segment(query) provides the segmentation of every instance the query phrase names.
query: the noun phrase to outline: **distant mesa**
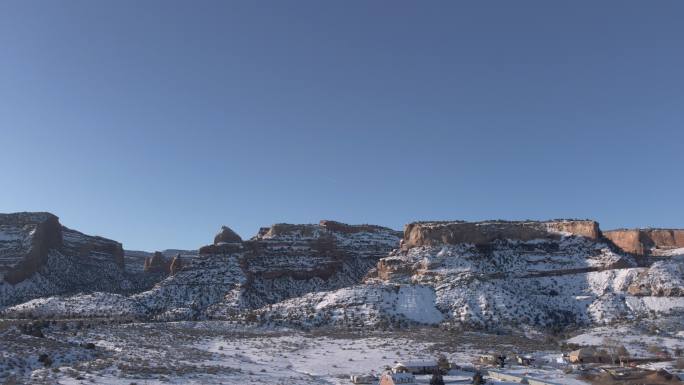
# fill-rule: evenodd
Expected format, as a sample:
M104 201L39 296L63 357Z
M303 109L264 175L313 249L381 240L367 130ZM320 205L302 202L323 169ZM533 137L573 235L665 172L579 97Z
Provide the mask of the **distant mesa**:
M353 225L331 220L322 220L317 224L301 224L279 223L273 225L269 227L262 227L257 234L252 240L265 239L273 238L287 235L294 236L301 236L308 237L315 236L317 232L335 233L348 235L360 233L390 233L401 238L402 233L385 227L367 224Z
M321 220L319 223L320 226L332 232L335 232L347 234L352 234L366 232L366 233L389 232L394 233L397 237L402 237L402 232L393 230L385 227L374 225L365 224L357 225L351 225L331 220Z

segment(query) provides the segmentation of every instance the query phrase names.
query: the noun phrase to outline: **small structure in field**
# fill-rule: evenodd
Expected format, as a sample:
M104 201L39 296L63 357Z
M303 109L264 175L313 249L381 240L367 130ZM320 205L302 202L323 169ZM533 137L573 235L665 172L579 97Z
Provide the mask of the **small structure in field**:
M577 364L588 363L610 363L611 361L610 357L604 352L597 350L593 348L582 348L571 352L568 356L569 362Z
M373 384L378 380L377 376L376 376L372 374L367 374L365 375L352 375L351 374L350 379L353 384Z
M534 359L530 356L516 355L515 358L517 364L523 366L530 366L534 363Z
M420 361L412 361L400 362L395 365L392 370L396 373L426 374L432 374L436 370L442 370L437 360L422 360Z
M654 370L634 368L605 368L603 371L588 375L585 379L592 384L613 385L637 385L641 384L660 385L680 385L681 381L678 377L662 369L658 370Z
M402 372L396 373L391 371L387 371L382 374L380 380L379 385L409 385L416 384L415 380L415 376L411 373L406 372Z
M502 354L487 354L479 356L479 360L480 364L496 366L503 368L506 362L506 355Z
M497 356L496 356L492 354L482 354L484 355L480 355L478 360L480 364L492 365L496 365L498 362Z

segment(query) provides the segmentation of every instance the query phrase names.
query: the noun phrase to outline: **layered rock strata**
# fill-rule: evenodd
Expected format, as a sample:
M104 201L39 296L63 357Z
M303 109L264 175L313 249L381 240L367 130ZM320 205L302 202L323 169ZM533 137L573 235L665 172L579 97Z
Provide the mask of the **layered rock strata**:
M604 236L625 252L641 256L657 255L663 251L680 248L684 248L684 229L617 229L603 232Z
M402 249L408 249L419 246L434 246L444 244L457 244L466 243L478 245L488 244L496 240L507 239L525 241L536 239L559 239L564 234L568 234L580 236L595 240L602 236L597 222L589 220L555 220L553 221L492 221L474 222L454 221L432 222L414 222L405 226L402 245Z

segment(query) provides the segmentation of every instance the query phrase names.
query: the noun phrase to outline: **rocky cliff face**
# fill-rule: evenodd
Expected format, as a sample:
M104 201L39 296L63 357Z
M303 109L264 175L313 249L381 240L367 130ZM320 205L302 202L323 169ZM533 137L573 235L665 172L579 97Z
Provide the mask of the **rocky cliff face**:
M664 251L680 248L684 248L684 229L621 229L617 230L604 231L604 236L625 252L642 256L646 256L651 255L656 256Z
M180 271L183 268L184 264L182 259L181 254L177 254L171 261L171 262L169 270L170 275L174 275Z
M223 226L219 232L214 239L214 244L217 245L225 243L241 243L242 241L241 237L231 229L227 226Z
M21 301L42 296L81 291L103 290L114 291L125 291L136 288L137 283L124 273L124 252L120 243L101 237L87 235L60 225L57 217L49 213L15 213L13 214L0 214L0 307Z
M132 307L146 309L146 315L161 320L207 317L226 318L253 309L312 292L337 289L361 282L366 273L375 266L378 260L399 244L400 233L391 229L368 225L349 225L331 221L322 221L318 224L278 224L262 229L251 239L244 241L233 235L232 230L224 227L215 238L213 244L200 248L199 257L189 261L182 268L150 290L129 298Z
M56 216L48 213L16 213L12 214L0 214L0 271L5 281L11 284L15 284L33 275L42 266L46 263L49 251L53 249L59 249L63 246L62 229Z
M93 259L111 261L122 269L124 265L123 249L120 243L100 237L86 235L74 230L62 226L57 217L49 213L17 213L13 214L0 214L0 269L3 273L4 280L11 284L16 284L30 277L46 264L50 252L55 251L78 258Z
M519 221L515 222L507 221L466 222L458 221L436 222L415 222L405 226L402 248L407 249L420 246L432 246L448 244L454 245L464 243L479 245L489 244L493 241L507 239L525 241L536 239L558 239L564 234L570 234L584 237L595 240L599 238L601 233L597 222L588 220L558 220L545 222L531 221Z
M143 271L150 273L169 273L170 271L171 260L169 260L160 252L156 251L153 255L145 259Z
M145 267L149 259L154 256L154 253L144 251L132 250L124 250L124 258L126 271L131 274L137 274L145 272ZM172 260L178 256L179 256L185 261L189 261L198 257L198 250L165 249L160 252L165 259Z
M409 324L438 324L480 327L496 327L524 324L548 328L561 328L567 325L612 323L619 320L684 310L684 275L681 263L671 259L672 265L638 267L632 256L620 252L604 238L595 222L563 220L544 222L423 222L406 225L403 247L378 260L377 268L366 276L364 283L335 291L312 293L257 310L256 317L262 321L308 326L333 325L356 326L399 326Z
M349 225L331 221L322 221L316 225L301 225L277 224L267 229L263 229L253 238L245 244L247 250L244 254L241 264L247 278L245 285L244 297L255 306L261 306L294 296L313 291L336 289L359 282L370 269L385 255L399 244L399 235L396 231L378 226L360 225ZM278 288L288 287L286 291Z
M440 325L447 327L500 327L526 325L558 330L570 325L604 324L684 311L684 256L651 260L647 265L638 266L634 255L623 252L602 235L598 225L592 221L557 220L544 222L420 222L407 225L403 245L398 249L400 234L390 229L366 225L348 225L330 221L304 225L280 224L261 229L255 237L243 242L223 228L213 244L200 248L200 256L183 263L183 267L150 290L126 297L114 294L98 297L92 307L87 296L37 301L8 309L3 315L41 314L64 315L64 311L83 316L102 315L106 303L108 314L162 320L209 318L238 319L308 327L315 326L396 327L419 324ZM677 247L677 233L656 232L649 235L652 243L667 247Z

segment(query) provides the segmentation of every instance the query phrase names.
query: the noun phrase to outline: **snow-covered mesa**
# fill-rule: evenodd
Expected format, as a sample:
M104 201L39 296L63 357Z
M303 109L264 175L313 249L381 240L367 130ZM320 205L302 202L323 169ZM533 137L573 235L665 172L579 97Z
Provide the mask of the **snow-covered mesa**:
M367 225L351 226L323 220L319 225L295 225L281 224L262 229L257 236L247 241L221 242L200 249L200 254L179 272L146 291L131 295L100 293L48 298L13 306L4 311L4 316L79 317L116 317L164 320L191 319L239 319L243 321L304 327L333 326L354 326L397 327L422 324L455 327L498 327L502 325L526 324L546 328L560 328L570 325L604 324L656 314L672 314L684 309L684 263L680 257L661 257L647 261L624 252L600 235L597 225L591 221L511 222L494 221L471 224L464 222L429 222L410 226L412 242L400 244L400 234L390 229Z

